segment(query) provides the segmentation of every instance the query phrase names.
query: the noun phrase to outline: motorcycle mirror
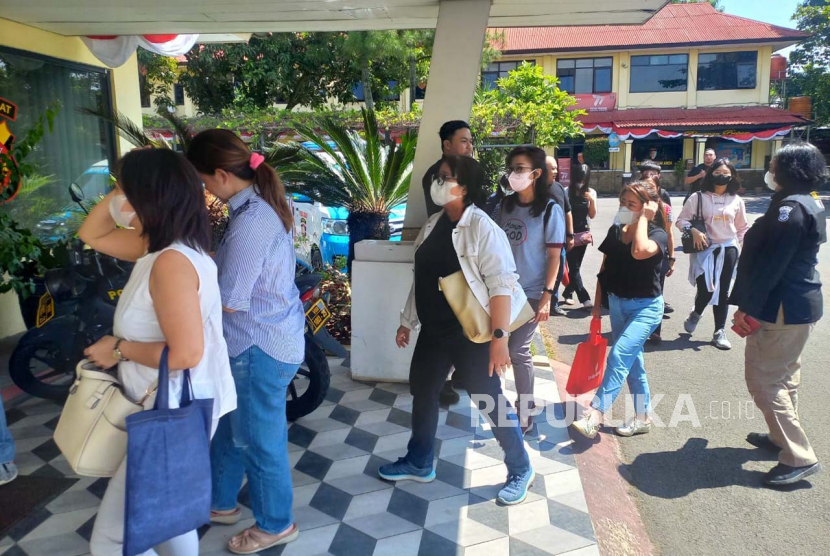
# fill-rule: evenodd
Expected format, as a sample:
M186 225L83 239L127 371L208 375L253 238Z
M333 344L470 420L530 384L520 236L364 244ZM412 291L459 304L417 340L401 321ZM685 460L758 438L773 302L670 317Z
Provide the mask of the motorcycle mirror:
M79 205L82 210L87 214L89 214L89 212L83 204L82 202L85 197L84 193L81 187L77 183L73 182L69 186L69 193L71 198L75 203Z
M69 192L70 196L74 202L79 203L83 200L85 196L83 190L77 183L73 182L69 186Z

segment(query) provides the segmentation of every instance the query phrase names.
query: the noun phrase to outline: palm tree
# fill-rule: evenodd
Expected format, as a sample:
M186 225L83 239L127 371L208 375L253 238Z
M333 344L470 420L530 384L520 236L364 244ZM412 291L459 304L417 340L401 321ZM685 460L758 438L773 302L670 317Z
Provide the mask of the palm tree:
M417 137L412 129L401 136L399 144L385 142L379 134L375 112L363 109L363 113L364 133L345 128L329 116L321 116L311 125L297 124L294 129L307 141L317 145L321 152L317 153L299 143L275 146L268 154L268 162L280 172L289 191L301 193L327 206L348 208L349 244L348 268L351 269L355 243L367 239L388 239L390 234L388 218L391 209L407 200Z

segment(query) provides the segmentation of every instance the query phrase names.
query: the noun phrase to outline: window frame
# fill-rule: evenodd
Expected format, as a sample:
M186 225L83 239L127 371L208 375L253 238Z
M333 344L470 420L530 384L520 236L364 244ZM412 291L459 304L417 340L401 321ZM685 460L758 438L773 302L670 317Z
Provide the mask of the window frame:
M499 78L506 77L509 72L515 70L522 64L526 62L532 65L536 65L536 59L524 59L522 60L500 60L492 62L488 65L488 67L480 72L480 84L488 90L498 89L497 82ZM495 75L495 80L492 81L493 87L486 87L485 79L485 75ZM501 64L515 64L515 66L509 70L504 71L500 68ZM499 67L498 71L488 71L489 66L496 63Z
M113 98L113 70L106 67L100 67L66 60L17 48L0 45L0 53L4 52L18 56L26 57L61 66L71 70L87 72L96 72L102 74L102 84L106 83L106 86L102 86L103 103L108 112L112 112L114 107ZM115 127L109 122L104 122L106 130L108 146L108 156L113 165L118 161L118 144L119 136L115 131Z
M186 102L185 99L185 93L183 85L177 82L173 84L173 101L176 106L184 106ZM178 101L179 91L181 96L181 102Z
M646 93L672 93L687 92L689 87L689 60L690 56L688 52L675 52L673 53L654 53L631 55L629 61L629 93L637 94ZM686 71L685 80L686 82L683 88L670 89L660 88L662 89L633 90L632 85L634 82L634 67L656 67L681 66L677 63L651 64L651 58L665 56L669 61L672 56L685 56L686 60L685 63ZM649 58L649 64L635 64L634 60L641 58Z
M718 52L704 52L699 54L697 68L697 91L719 91L742 90L752 90L758 88L758 51L754 50L736 50L738 51ZM735 79L735 87L720 87L717 82L711 87L703 87L701 81L703 78L701 74L701 66L715 67L720 64L723 68L727 64L734 65ZM740 66L750 67L754 70L753 81L753 85L750 87L740 85ZM754 55L754 62L740 62L740 54L750 54ZM720 56L734 55L736 61L732 62L722 62L718 60ZM709 56L715 56L714 60L710 62L700 62L700 55Z
M573 95L578 94L609 94L613 92L613 79L614 71L613 56L591 56L593 57L571 58L565 58L557 59L556 64L556 76L559 81L561 89ZM586 60L590 60L592 72L591 75L591 91L582 93L576 92L576 71L579 69L589 69L586 67L577 67L577 62ZM596 90L597 76L597 70L610 70L609 85L608 90ZM562 86L562 75L560 75L560 69L573 72L573 74L566 77L573 77L573 91L569 91ZM573 68L560 68L560 62L571 62L575 63ZM596 60L610 60L611 64L604 66L596 66Z

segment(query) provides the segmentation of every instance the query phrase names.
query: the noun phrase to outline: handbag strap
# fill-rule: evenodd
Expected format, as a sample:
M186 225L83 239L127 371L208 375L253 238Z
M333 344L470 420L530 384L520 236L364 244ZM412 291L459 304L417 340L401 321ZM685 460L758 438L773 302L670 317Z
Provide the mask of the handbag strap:
M602 322L600 318L593 317L591 321L590 328L590 342L595 345L598 344L601 338Z
M701 221L703 220L702 205L702 192L698 191L697 193L698 201L698 205L696 213L696 219Z
M169 370L168 357L169 351L168 346L164 346L159 363L158 387L157 394L153 408L155 410L160 408L165 409L169 409ZM182 391L180 403L180 407L184 407L185 405L189 404L192 399L192 385L189 369L184 369L184 383L182 387Z

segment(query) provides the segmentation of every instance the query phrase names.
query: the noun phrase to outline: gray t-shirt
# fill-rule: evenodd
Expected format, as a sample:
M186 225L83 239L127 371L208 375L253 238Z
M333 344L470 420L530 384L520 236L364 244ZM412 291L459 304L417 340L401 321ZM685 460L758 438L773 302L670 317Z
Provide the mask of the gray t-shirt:
M529 299L540 300L545 284L547 269L547 247L565 244L565 222L563 209L554 201L550 199L547 209L537 216L531 216L530 205L524 206L516 202L510 210L503 203L496 214L496 221L505 232L511 245L519 277L519 282ZM547 223L544 222L547 214Z

